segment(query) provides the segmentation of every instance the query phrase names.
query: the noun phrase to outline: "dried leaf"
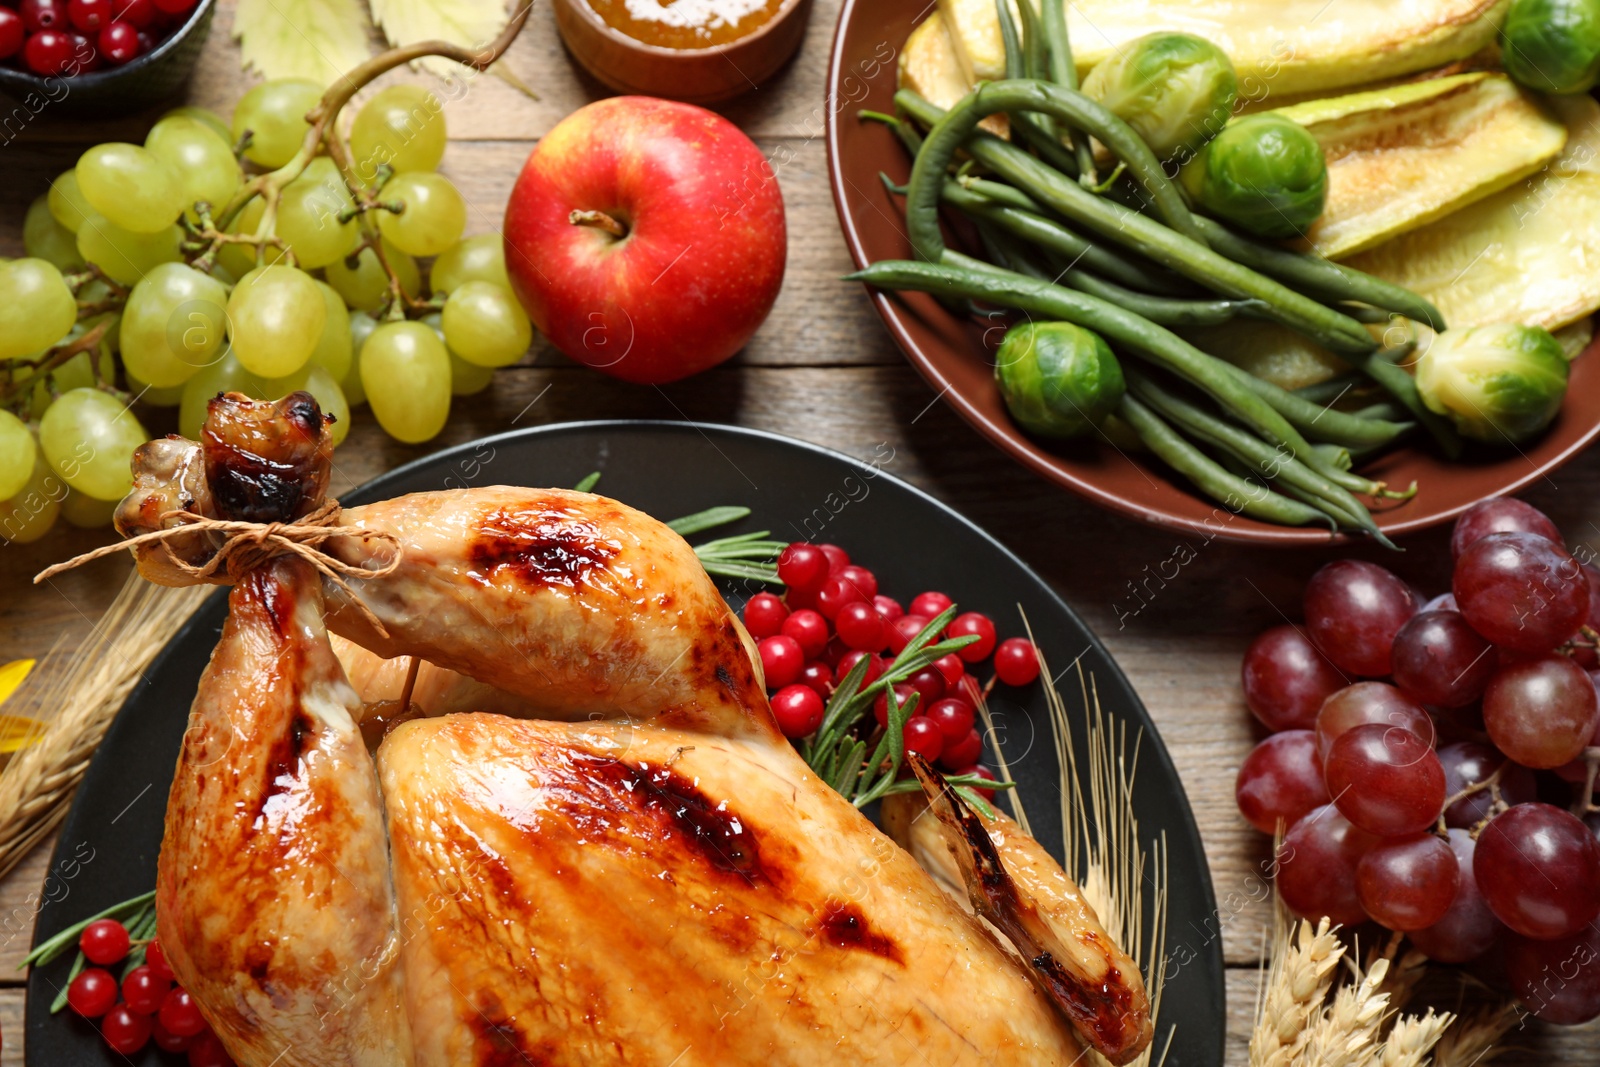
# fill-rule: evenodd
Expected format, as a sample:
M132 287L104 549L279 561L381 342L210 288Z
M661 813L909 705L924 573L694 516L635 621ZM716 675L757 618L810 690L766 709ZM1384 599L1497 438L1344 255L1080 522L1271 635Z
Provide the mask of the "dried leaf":
M242 62L267 78L301 77L326 85L370 57L368 22L360 0L238 0L234 15L233 35L241 42Z
M507 22L506 0L371 0L370 5L373 18L392 45L403 45L425 40L438 39L466 47L476 47L489 43ZM428 57L419 62L441 76L460 71L457 65L437 57Z

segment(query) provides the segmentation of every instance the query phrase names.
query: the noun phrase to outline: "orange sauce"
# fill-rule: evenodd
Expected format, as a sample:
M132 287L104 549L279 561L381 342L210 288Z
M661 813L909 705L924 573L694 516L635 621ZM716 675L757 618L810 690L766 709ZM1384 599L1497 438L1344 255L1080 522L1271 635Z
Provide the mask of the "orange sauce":
M679 49L704 48L728 43L753 33L771 20L784 0L587 0L590 7L611 27L646 44Z

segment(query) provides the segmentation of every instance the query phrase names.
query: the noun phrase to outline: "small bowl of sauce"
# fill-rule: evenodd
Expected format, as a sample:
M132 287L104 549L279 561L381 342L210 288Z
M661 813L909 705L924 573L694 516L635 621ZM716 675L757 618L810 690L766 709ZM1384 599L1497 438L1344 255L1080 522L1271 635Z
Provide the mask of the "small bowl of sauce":
M558 28L571 54L589 73L616 91L701 103L727 100L757 86L775 74L800 46L813 0L554 0Z

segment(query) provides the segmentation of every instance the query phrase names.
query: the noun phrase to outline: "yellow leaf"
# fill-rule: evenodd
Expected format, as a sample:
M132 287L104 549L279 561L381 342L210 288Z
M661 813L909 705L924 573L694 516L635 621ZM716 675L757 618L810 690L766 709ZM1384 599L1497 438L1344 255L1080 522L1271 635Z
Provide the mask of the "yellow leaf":
M369 58L368 22L359 0L238 0L234 14L233 35L241 42L242 62L267 78L303 77L324 85Z
M398 46L424 40L439 39L467 47L486 45L499 33L507 19L506 0L369 0L373 17L391 43ZM446 75L461 68L445 60L430 56L420 62L435 73Z
M39 720L24 716L0 714L0 754L10 754L35 743L42 739L47 731L47 725Z
M18 689L34 667L36 661L31 659L10 662L0 666L0 704L2 704Z

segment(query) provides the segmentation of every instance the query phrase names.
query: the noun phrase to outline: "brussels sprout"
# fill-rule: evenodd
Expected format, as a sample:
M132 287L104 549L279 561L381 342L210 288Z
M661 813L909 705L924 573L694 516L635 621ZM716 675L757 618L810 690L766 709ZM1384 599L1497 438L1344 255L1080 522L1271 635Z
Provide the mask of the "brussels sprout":
M997 353L996 379L1009 411L1021 426L1033 433L1052 438L1074 438L1088 433L1116 408L1126 389L1120 366L1103 339L1092 332L1065 322L1029 323L1019 324L1008 330Z
M1321 146L1306 129L1289 119L1269 112L1247 116L1231 123L1178 172L1183 185L1202 209L1261 237L1284 238L1302 235L1323 212L1327 193L1327 167Z
M1600 0L1513 0L1502 27L1500 38L1503 63L1508 74L1521 85L1544 93L1569 94L1587 92L1600 78Z
M1214 43L1188 34L1164 31L1138 38L1093 68L1083 84L1083 91L1133 127L1160 159L1186 158L1225 127L1238 94L1237 76L1231 61Z
M1519 443L1542 431L1555 417L1567 388L1568 364L1560 343L1543 327L1499 324L1463 330L1453 330L1437 335L1416 364L1416 381L1421 397L1430 410L1449 417L1464 437L1491 443Z

